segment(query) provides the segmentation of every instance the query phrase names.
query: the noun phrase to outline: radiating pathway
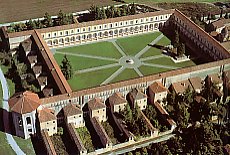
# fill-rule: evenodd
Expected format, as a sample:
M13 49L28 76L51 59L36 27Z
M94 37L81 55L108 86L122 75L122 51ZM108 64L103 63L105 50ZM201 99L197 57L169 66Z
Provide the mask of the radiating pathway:
M64 55L77 56L82 57L95 59L104 60L114 61L118 61L118 59L114 58L106 57L91 55L82 54L72 53L60 52L56 51L55 53L63 54Z
M103 82L102 81L101 85L108 84L110 82L122 72L125 68L122 66L116 71L108 78Z
M57 51L54 52L54 54L57 53L65 55L76 56L80 57L96 59L100 61L101 60L113 61L113 63L105 65L98 66L85 69L78 70L74 72L74 74L78 74L91 72L106 69L115 67L119 66L121 67L117 70L100 84L102 85L107 84L120 75L120 73L126 69L126 68L133 69L140 77L144 75L143 74L139 69L140 66L147 66L161 68L172 69L176 69L179 67L174 67L172 66L149 63L148 63L144 61L158 59L158 58L167 57L164 55L155 55L147 57L141 58L140 57L150 49L154 45L160 41L164 36L165 35L161 34L158 37L153 40L150 44L145 47L134 56L130 56L126 54L122 46L120 46L116 39L113 39L109 40L115 47L122 57L119 59L108 57L91 55L89 54L69 53ZM129 65L126 61L130 59L132 59L134 63Z
M151 47L152 46L146 46L146 47L136 54L135 57L139 58L139 57L149 50ZM154 45L165 36L162 34L160 35L154 40L150 43L150 45Z
M20 148L17 144L12 135L7 133L10 133L9 118L9 104L8 106L9 92L7 82L5 77L0 67L0 77L1 83L3 94L3 99L2 103L3 105L3 109L7 111L7 113L3 113L3 119L5 131L7 141L11 147L17 155L25 155L25 154Z
M178 67L169 66L165 65L156 64L150 63L144 63L143 61L142 65L153 67L161 68L172 69L177 69Z
M95 71L102 70L102 69L106 69L118 66L121 64L118 63L112 63L114 64L110 64L101 66L93 67L85 69L79 70L76 71L75 74L84 73Z

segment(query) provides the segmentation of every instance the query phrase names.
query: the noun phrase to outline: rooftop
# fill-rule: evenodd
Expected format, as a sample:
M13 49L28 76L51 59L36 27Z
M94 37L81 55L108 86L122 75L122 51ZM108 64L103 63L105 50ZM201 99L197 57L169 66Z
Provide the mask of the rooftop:
M167 91L167 87L166 89L161 82L155 82L149 86L149 89L154 93L159 93Z
M75 105L71 103L69 104L63 108L64 114L66 116L71 116L81 114L83 113L82 110Z
M174 91L178 94L181 94L185 92L185 91L188 87L192 88L191 84L190 84L189 80L183 80L185 81L175 82L177 83L172 83L172 87Z
M38 118L40 123L51 121L58 119L57 118L54 113L54 111L46 108L43 109L38 112Z
M127 103L126 99L119 93L115 92L117 93L115 93L111 96L109 98L109 103L112 105L117 105Z
M9 100L9 104L11 111L21 114L24 114L29 113L35 110L39 107L41 103L37 94L33 93L29 91L27 91L23 92L15 93Z
M95 98L93 99L88 102L88 106L89 110L92 110L90 111L95 110L96 110L104 108L106 108L105 104L103 104L101 100L99 98Z

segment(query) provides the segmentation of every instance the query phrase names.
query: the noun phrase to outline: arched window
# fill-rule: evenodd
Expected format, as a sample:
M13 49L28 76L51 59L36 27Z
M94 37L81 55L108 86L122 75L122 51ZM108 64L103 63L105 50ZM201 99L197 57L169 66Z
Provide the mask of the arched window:
M27 125L30 125L31 123L31 118L29 117L26 118Z

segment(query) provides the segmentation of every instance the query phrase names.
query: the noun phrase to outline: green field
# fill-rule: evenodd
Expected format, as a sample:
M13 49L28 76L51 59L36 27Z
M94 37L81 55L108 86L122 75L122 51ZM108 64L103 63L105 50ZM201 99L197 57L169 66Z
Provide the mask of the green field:
M155 40L157 45L165 46L170 44L170 40L164 36L158 37L163 33L159 32L145 34L122 38L116 40L100 42L65 48L56 49L54 56L60 66L64 55L66 55L70 62L72 66L73 70L73 76L68 82L74 91L97 86L129 79L152 74L166 71L179 68L184 67L195 65L192 61L184 62L175 64L170 57L162 54L162 50L148 45ZM124 57L134 57L135 59L134 65L130 68L127 64L121 63ZM134 66L139 62L140 65Z

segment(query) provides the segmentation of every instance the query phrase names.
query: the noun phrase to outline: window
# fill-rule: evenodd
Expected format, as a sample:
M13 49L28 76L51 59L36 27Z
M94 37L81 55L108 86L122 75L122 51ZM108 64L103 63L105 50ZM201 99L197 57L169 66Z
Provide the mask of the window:
M23 126L22 121L21 117L18 117L18 120L19 126L22 126L22 124Z
M99 114L99 109L98 112Z
M118 23L116 23L115 25L117 28L118 24Z
M74 32L74 30L71 30L72 35Z
M150 18L150 21L153 21L153 18Z
M138 20L136 20L136 25L138 22Z
M52 35L48 34L48 38L50 38L50 36Z
M81 117L81 115L78 116Z
M76 118L75 115L74 118Z
M99 29L102 29L102 26L99 26Z
M114 27L112 26L114 25L110 24L110 28Z
M65 31L65 35L68 35L68 31Z
M90 30L90 26L88 29L89 33L91 29Z
M32 132L32 129L28 129L28 132Z
M50 122L47 122L47 126L49 123Z
M54 34L55 38L57 34L55 32Z
M60 33L61 37L63 34L61 31Z
M133 21L130 21L131 26L133 23Z
M95 25L94 30L96 30L97 29Z
M77 32L80 32L80 29L77 29Z
M47 129L48 131L50 130L48 129Z
M105 111L105 109L102 110Z
M30 125L31 123L31 119L32 118L28 117L26 119L27 124Z
M53 130L55 130L55 127L53 127Z
M155 16L155 20L158 20L157 16L156 18Z
M85 30L85 28L83 28L83 33Z
M121 21L120 23L121 27L123 23Z
M107 28L107 25L104 25L104 28Z

